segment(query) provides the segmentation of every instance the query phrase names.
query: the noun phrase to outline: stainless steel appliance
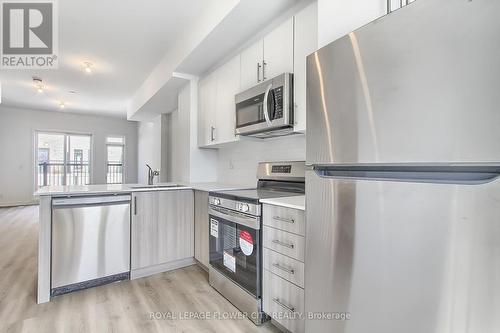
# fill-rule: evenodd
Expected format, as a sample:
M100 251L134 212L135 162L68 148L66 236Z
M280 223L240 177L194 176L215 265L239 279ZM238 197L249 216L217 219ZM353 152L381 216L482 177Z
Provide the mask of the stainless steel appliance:
M210 284L237 307L241 311L247 313L249 317L255 324L259 324L267 318L262 311L261 295L262 291L261 232L262 212L260 199L299 195L304 195L305 162L301 162L280 162L260 163L258 169L257 176L259 180L256 189L209 192L209 226L210 234L209 239L210 261L209 278Z
M130 195L112 195L108 196L56 198L52 201L52 225L51 278L51 291L52 296L129 278L130 264Z
M307 215L305 276L306 332L376 333L381 332L474 332L491 333L500 331L500 181L498 177L500 173L500 46L498 42L500 1L465 1L419 0L326 46L307 58L307 163L312 168L306 172L306 207Z
M265 138L290 134L293 132L293 74L289 73L285 73L261 83L235 96L236 110L236 118L235 131L237 135L241 135L250 136L258 138Z

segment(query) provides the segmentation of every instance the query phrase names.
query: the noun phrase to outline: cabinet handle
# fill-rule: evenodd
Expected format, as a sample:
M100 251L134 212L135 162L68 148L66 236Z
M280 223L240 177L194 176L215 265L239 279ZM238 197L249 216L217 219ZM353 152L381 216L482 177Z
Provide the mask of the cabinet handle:
M134 196L134 215L137 215L137 196Z
M292 244L285 243L275 239L275 240L272 241L272 243L286 247L292 249L294 248L294 245Z
M278 221L290 223L292 224L296 222L295 221L294 219L279 217L281 216L273 216L273 219Z
M259 61L257 64L257 82L261 82L260 75L260 70L261 66Z
M266 64L265 60L263 60L262 73L263 71L263 80L264 82L267 78L266 77L265 70L267 63Z
M273 301L280 306L285 309L291 312L294 312L295 311L294 307L292 307L283 303L277 298L273 298Z
M294 274L294 269L287 268L277 263L273 263L272 266L276 268L291 274Z
M215 129L215 127L213 126L211 126L211 141L214 141L215 139L214 133Z

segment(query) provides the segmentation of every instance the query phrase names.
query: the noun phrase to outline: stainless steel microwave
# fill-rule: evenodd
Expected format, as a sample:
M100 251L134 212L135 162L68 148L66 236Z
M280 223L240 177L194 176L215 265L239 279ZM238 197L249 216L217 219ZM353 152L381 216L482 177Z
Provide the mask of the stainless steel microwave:
M257 85L235 96L236 109L235 107L236 116L235 133L239 135L251 136L259 138L263 138L286 135L293 133L293 74L289 73L285 73Z

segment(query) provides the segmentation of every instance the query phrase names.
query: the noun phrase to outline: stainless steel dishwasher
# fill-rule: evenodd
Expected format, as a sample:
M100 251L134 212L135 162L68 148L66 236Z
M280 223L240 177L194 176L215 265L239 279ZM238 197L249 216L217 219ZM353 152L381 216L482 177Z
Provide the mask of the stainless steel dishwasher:
M51 258L51 295L55 296L74 291L129 278L130 266L130 195L108 195L106 196L58 198L52 200L52 235Z

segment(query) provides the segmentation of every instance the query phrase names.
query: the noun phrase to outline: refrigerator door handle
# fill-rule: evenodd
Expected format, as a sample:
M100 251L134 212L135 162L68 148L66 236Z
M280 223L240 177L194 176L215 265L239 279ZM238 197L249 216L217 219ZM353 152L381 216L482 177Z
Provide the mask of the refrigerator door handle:
M478 165L457 164L451 165L410 165L378 164L368 165L358 164L356 165L319 165L313 166L313 170L319 177L326 178L349 179L363 179L368 180L391 181L431 183L473 185L488 183L496 179L500 176L500 165L488 164Z

